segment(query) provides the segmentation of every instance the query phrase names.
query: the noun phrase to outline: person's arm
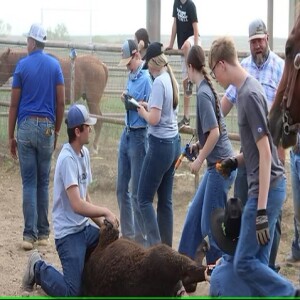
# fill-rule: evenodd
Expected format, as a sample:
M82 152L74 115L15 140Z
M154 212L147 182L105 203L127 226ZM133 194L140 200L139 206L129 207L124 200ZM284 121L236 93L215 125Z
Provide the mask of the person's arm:
M101 227L104 223L105 217L101 216L102 217L91 217L92 221L99 227ZM91 200L89 193L87 191L86 200L87 202L92 203Z
M199 44L199 35L198 22L193 22L192 27L193 25L194 39L194 44L197 45Z
M233 106L233 103L225 96L227 95L224 95L221 100L220 103L221 101L221 109L224 117L226 117L228 113L229 113Z
M285 150L280 143L277 148L279 160L280 160L283 166L285 166L285 159L286 155Z
M147 111L145 107L147 104L148 103L142 102L140 107L138 109L138 114L145 119L147 123L153 126L157 125L159 122L161 118L161 110L154 107L150 108L150 111Z
M55 131L55 137L54 150L56 147L57 139L58 137L62 122L64 117L65 103L65 86L63 85L57 85L56 88L56 112Z
M177 34L177 30L176 19L174 16L173 20L173 24L172 27L171 36L169 44L166 48L166 50L169 50L173 49L174 44L176 35Z
M193 173L197 173L200 169L204 161L214 148L220 136L220 134L219 127L216 127L211 130L210 131L204 146L203 147L199 153L198 157L196 158L194 162L191 163L190 168L191 172Z
M8 125L8 129L9 147L11 156L15 159L17 159L18 158L17 153L17 143L14 135L18 109L21 95L21 89L19 88L12 88L11 93L11 100L9 108Z
M258 148L259 154L259 188L258 203L257 210L264 209L266 209L269 189L270 184L271 162L272 157L271 156L271 151L270 149L268 137L266 135L259 139L256 144Z
M79 214L83 216L93 218L91 219L103 217L113 224L118 225L118 218L107 208L98 206L91 203L90 197L88 193L87 192L87 197L86 201L80 197L79 187L76 185L72 185L66 190L70 203L71 206L75 213Z

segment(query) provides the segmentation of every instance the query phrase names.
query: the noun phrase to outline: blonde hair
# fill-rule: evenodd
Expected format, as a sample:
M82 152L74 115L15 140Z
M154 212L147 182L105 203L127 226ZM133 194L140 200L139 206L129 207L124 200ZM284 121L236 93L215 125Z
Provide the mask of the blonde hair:
M213 42L210 49L208 57L209 67L212 68L214 63L218 62L223 60L232 65L236 65L238 61L238 57L236 49L234 43L233 39L230 37L228 37L224 36L226 37L221 37L213 41Z
M164 53L150 59L148 63L148 65L156 69L160 70L164 67L166 67L171 79L172 86L173 92L173 109L177 109L175 108L178 106L179 98L178 84L173 72L168 62L167 58Z

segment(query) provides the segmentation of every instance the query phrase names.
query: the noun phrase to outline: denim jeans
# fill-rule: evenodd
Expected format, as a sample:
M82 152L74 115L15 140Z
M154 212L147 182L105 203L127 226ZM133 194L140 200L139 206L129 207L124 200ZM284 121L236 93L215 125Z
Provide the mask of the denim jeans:
M87 251L96 247L99 240L99 229L91 225L85 227L85 229L78 233L68 235L60 239L55 240L57 251L61 262L63 273L59 272L56 268L42 260L37 262L35 265L35 282L40 285L47 295L59 297L66 296L80 296L81 292L81 287L82 275Z
M184 225L179 245L178 251L194 259L197 248L204 238L208 235L210 243L210 250L207 252L206 257L207 264L214 264L217 259L221 257L223 253L216 244L212 236L210 226L211 219L210 221L211 214L214 209L219 207L224 208L227 200L227 194L233 183L236 176L236 171L231 172L230 176L226 179L214 168L205 171L196 193L189 206Z
M241 229L238 243L234 258L234 268L240 278L246 282L251 290L252 296L292 296L296 293L292 283L274 271L268 266L271 243L263 246L259 245L256 236L256 226L255 226L257 210L257 198L248 198L243 211ZM286 178L282 176L269 190L268 196L267 211L271 241L273 238L276 221L280 213L284 201L286 197Z
M144 235L145 232L143 219L140 210L137 199L137 193L141 170L148 144L147 135L147 129L128 130L125 128L122 133L120 141L118 159L117 195L118 203L120 211L120 220L122 236L132 239L146 247L146 241Z
M247 176L246 169L243 165L238 168L237 175L235 180L234 189L234 196L239 198L241 199L244 207L248 198L248 191ZM281 225L282 211L281 211L276 222L275 230L270 253L269 262L269 266L274 270L276 270L276 259L278 251L281 235Z
M291 248L292 254L293 257L298 260L300 259L300 241L299 237L300 231L300 154L295 154L292 149L291 151L290 149L290 163L291 175L292 193L293 197L294 215L294 237Z
M172 247L173 233L173 206L172 195L174 175L174 169L176 161L180 154L181 143L181 139L179 135L177 135L173 138L159 138L149 135L149 148L146 154L142 168L138 192L138 199L143 218L144 220L148 246L151 246L162 242ZM157 192L157 214L153 206L154 197Z
M47 238L50 232L49 227L48 215L49 201L49 177L51 166L51 160L54 147L54 124L49 121L42 121L28 117L18 125L17 136L17 145L23 188L23 206L24 226L23 237L25 240L34 241L38 238Z

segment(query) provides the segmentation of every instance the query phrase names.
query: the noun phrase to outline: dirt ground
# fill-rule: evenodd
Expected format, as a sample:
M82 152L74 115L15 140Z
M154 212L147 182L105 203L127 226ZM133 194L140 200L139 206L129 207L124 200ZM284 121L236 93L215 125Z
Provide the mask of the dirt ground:
M21 182L18 162L12 161L7 154L7 150L4 146L0 152L0 186L0 221L2 232L0 235L0 296L13 296L44 295L43 291L39 288L28 294L21 290L21 283L23 272L27 262L28 254L21 247L23 224ZM107 148L101 150L99 154L91 157L94 182L91 187L91 195L94 202L100 205L106 206L119 215L115 191L116 169L116 159L111 159L116 151L112 153L111 149ZM192 176L188 170L188 163L185 161L176 173L174 187L174 249L177 249L186 212L187 206L194 193L195 185L194 176ZM280 273L290 279L298 286L299 284L299 268L284 264L284 257L289 253L293 230L293 215L292 200L289 195L286 203L285 201L282 225L282 237L278 257L278 262L281 267ZM60 263L56 252L52 232L50 238L51 245L47 247L37 247L45 260L60 268ZM201 296L208 295L209 283L199 283L196 291L192 296ZM50 190L50 223L51 221L52 197L52 181L51 179ZM54 171L56 153L54 157L52 165L51 178L53 178L53 169Z

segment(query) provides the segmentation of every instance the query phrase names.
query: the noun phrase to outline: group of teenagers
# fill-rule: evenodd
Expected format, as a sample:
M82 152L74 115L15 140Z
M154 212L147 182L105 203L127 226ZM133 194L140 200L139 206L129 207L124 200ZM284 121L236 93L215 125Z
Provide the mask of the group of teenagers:
M249 26L249 39L251 55L240 64L233 39L224 36L214 40L209 50L208 63L211 72L207 71L205 54L200 44L199 33L196 29L197 18L192 14L188 29L183 21L190 18L189 13L196 10L192 0L175 0L173 11L174 21L170 43L166 49L172 49L176 34L179 48L187 46L182 63L184 70L184 93L189 80L196 88L196 118L197 142L190 146L190 151L195 151L198 155L190 165L191 172L196 173L205 168L195 195L189 205L177 251L194 259L199 244L208 236L209 249L206 255L206 265L217 265L209 278L211 282L210 295L215 296L300 296L299 292L293 284L278 273L269 260L274 239L276 224L280 219L282 206L286 197L286 179L280 153L274 145L268 126L268 112L282 73L283 62L268 48L268 35L263 20L254 20ZM56 247L61 261L63 272L58 271L54 266L46 262L36 250L30 254L23 278L23 287L28 290L39 284L49 296L80 296L81 279L86 253L98 244L100 227L105 218L116 227L120 223L121 235L147 247L162 243L173 247L173 186L175 165L181 151L181 140L177 118L179 109L179 86L160 42L142 42L137 38L124 41L122 48L122 58L119 65L128 68L128 78L126 87L121 96L125 111L125 125L120 138L118 153L118 168L116 192L120 213L120 220L109 209L92 204L88 189L92 176L88 147L91 126L96 123L83 105L75 104L69 108L66 120L69 141L61 150L55 167L52 217L53 221ZM224 118L234 104L236 105L241 146L241 152L236 154L229 139ZM237 178L246 183L244 190L245 197L235 189L235 198L227 200L229 190ZM227 92L220 103L212 79L216 80ZM232 201L239 207L238 221L228 218ZM220 226L223 244L213 229L217 222ZM225 174L215 167L219 162L229 171ZM228 251L224 246L227 242L234 243L234 250ZM219 209L219 217L224 221L218 222L213 217ZM184 40L180 32L190 32L189 37ZM240 188L244 185L235 183ZM234 233L230 233L232 226Z

